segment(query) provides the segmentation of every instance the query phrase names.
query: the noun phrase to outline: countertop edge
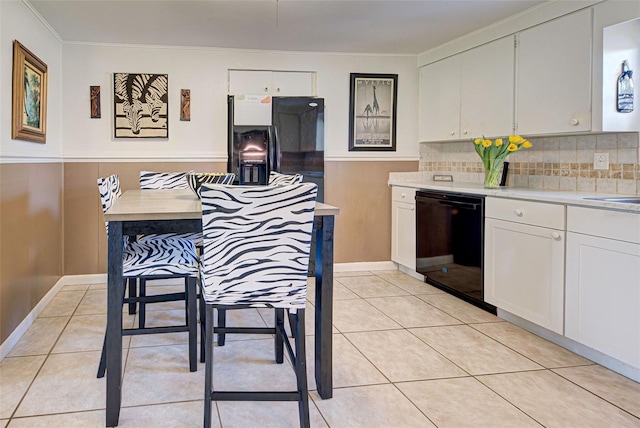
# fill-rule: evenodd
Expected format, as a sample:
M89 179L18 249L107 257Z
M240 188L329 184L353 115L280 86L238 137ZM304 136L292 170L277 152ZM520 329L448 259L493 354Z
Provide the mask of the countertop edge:
M640 204L584 199L596 197L620 197L620 194L607 194L591 192L577 192L507 187L496 189L485 189L482 184L465 182L448 182L438 183L434 182L390 179L387 184L391 186L407 187L412 188L474 194L495 197L518 199L585 207L626 211L640 213Z

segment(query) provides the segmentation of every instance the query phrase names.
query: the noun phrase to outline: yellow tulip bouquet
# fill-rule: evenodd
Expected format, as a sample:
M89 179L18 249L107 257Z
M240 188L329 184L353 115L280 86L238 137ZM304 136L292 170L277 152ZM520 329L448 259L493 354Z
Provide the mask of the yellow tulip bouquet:
M520 136L516 135L511 135L507 138L498 138L494 140L479 138L472 140L476 151L482 160L485 174L484 185L487 188L497 188L499 184L499 175L506 157L510 154L516 152L521 149L532 147L532 143Z

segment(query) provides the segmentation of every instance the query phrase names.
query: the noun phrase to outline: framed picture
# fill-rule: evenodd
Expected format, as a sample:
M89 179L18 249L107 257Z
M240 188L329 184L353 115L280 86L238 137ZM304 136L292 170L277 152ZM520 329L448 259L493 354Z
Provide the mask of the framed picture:
M42 143L46 143L47 83L47 65L43 62L16 40L14 40L13 63L12 124L12 138L22 140Z
M101 90L100 86L90 86L90 118L101 118L101 103L100 90Z
M350 73L350 90L349 151L396 151L396 115L397 93L397 74L368 74Z
M114 73L114 138L168 138L168 74L148 74Z
M181 89L180 100L181 100L180 119L182 121L190 121L190 89Z

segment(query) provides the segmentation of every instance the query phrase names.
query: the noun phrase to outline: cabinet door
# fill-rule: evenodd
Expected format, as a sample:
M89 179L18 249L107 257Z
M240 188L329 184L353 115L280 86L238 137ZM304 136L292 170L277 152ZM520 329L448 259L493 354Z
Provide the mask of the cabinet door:
M567 238L566 316L566 336L581 343L615 358L636 368L640 368L640 256L640 245L632 243L569 232Z
M392 206L392 261L415 270L416 257L415 244L416 235L415 216L415 204L393 201Z
M560 334L563 334L564 290L564 231L486 218L485 223L485 254L484 258L485 300L499 308Z
M591 129L591 67L592 27L591 10L584 10L534 27L519 33L517 53L516 125L518 134L541 134L567 132L587 131Z
M275 96L315 96L314 83L314 73L308 72L273 72L271 81L272 95Z
M484 136L488 138L508 135L513 132L514 115L513 111L514 87L514 37L506 37L460 54L461 55L460 122L460 139L477 138Z
M244 95L271 94L271 71L247 70L229 70L229 95Z
M438 141L459 139L460 97L460 55L454 56L420 68L419 137L420 141Z

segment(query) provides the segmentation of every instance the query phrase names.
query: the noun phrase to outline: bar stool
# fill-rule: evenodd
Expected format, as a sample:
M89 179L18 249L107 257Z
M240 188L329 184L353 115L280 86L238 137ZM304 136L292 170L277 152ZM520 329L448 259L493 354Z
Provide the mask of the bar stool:
M154 279L185 278L185 293L171 293L154 296L142 296L125 298L122 304L141 304L182 300L186 301L186 321L184 325L143 328L122 329L122 336L130 335L151 334L187 331L189 336L189 365L192 372L197 370L197 314L196 281L199 271L198 260L194 244L190 240L166 238L167 239L152 239L142 242L128 242L127 238L123 244L123 268L124 286L129 282L129 288L134 287L136 279L147 280ZM119 179L116 174L105 178L98 179L98 187L102 204L103 213L109 209L121 194ZM106 370L106 335L105 335L97 378L103 377ZM108 234L108 222L104 223Z
M203 220L204 251L201 257L201 303L205 304L205 388L204 427L211 426L211 401L298 401L300 426L309 427L309 411L305 348L305 307L308 264L317 188L312 182L288 186L228 186L204 184L201 189ZM285 346L293 364L297 380L297 391L213 391L213 333L232 333L275 334L276 362L283 363L283 350ZM262 307L275 308L276 322L274 328L213 327L213 309L244 309ZM284 326L285 310L294 329L295 344L293 348Z

